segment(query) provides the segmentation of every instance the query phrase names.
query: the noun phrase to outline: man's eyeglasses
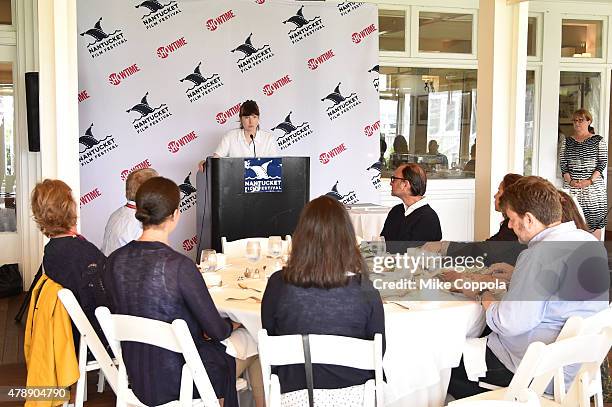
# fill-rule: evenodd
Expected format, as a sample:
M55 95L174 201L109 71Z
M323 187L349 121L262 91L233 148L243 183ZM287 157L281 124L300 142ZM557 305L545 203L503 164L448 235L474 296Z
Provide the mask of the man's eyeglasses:
M393 175L390 178L392 183L393 182L396 180L399 180L408 181L407 179L399 177L397 177Z

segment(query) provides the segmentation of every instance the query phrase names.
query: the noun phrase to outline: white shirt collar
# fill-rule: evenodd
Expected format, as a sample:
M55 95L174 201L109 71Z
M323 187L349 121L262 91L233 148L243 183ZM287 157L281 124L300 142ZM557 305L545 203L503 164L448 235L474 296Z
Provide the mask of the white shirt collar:
M426 197L423 197L423 198L411 205L408 208L404 202L405 214L405 218L417 209L424 206L428 204L428 201Z
M248 146L251 147L251 145L246 139L246 135L244 129L240 129L240 130L238 133L239 142L243 143L243 144ZM257 129L256 132L254 135L253 142L255 142L259 139L258 138L257 136L259 131Z
M559 232L564 233L570 232L578 229L573 221L568 221L570 222L565 222L553 227L549 227L545 229L537 234L528 242L528 246L544 240L551 234Z

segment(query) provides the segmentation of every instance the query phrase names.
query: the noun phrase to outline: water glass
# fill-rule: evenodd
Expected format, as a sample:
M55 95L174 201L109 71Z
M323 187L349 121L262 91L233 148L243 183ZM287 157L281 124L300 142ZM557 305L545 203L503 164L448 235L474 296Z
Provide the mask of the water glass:
M206 249L201 252L200 266L203 272L210 272L215 271L217 262L216 259L216 251L213 249Z
M246 247L246 257L252 262L256 262L260 259L261 253L261 246L259 241L248 241Z
M268 239L268 252L271 257L276 258L280 257L282 253L282 240L280 236L270 236Z

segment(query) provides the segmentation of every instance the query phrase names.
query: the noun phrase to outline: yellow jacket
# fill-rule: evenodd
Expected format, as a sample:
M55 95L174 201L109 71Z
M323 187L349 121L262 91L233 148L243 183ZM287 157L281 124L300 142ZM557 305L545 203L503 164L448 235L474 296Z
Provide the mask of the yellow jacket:
M43 274L32 292L27 319L24 342L24 349L27 368L27 386L38 386L63 388L71 385L79 379L79 371L74 344L70 317L57 295L62 286L53 281ZM56 399L47 401L27 401L25 406L53 406L60 405L64 402Z

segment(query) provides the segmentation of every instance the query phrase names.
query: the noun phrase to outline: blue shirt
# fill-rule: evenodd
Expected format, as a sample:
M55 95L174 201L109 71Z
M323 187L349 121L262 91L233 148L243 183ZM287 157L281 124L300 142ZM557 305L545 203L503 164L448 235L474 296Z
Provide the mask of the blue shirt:
M607 256L604 246L587 232L576 228L574 222L567 222L544 230L531 239L526 250L521 253L517 261L510 283L509 290L500 302L492 304L486 311L486 321L492 332L488 337L487 345L498 359L511 371L515 372L529 345L533 342L540 341L546 344L554 342L566 321L572 316L588 317L608 307L609 273L607 269ZM592 293L584 283L586 275L588 281L596 280L596 285L602 289L597 293ZM566 369L566 382L571 381L577 369ZM584 266L584 259L596 259L595 263L588 263L588 270Z

